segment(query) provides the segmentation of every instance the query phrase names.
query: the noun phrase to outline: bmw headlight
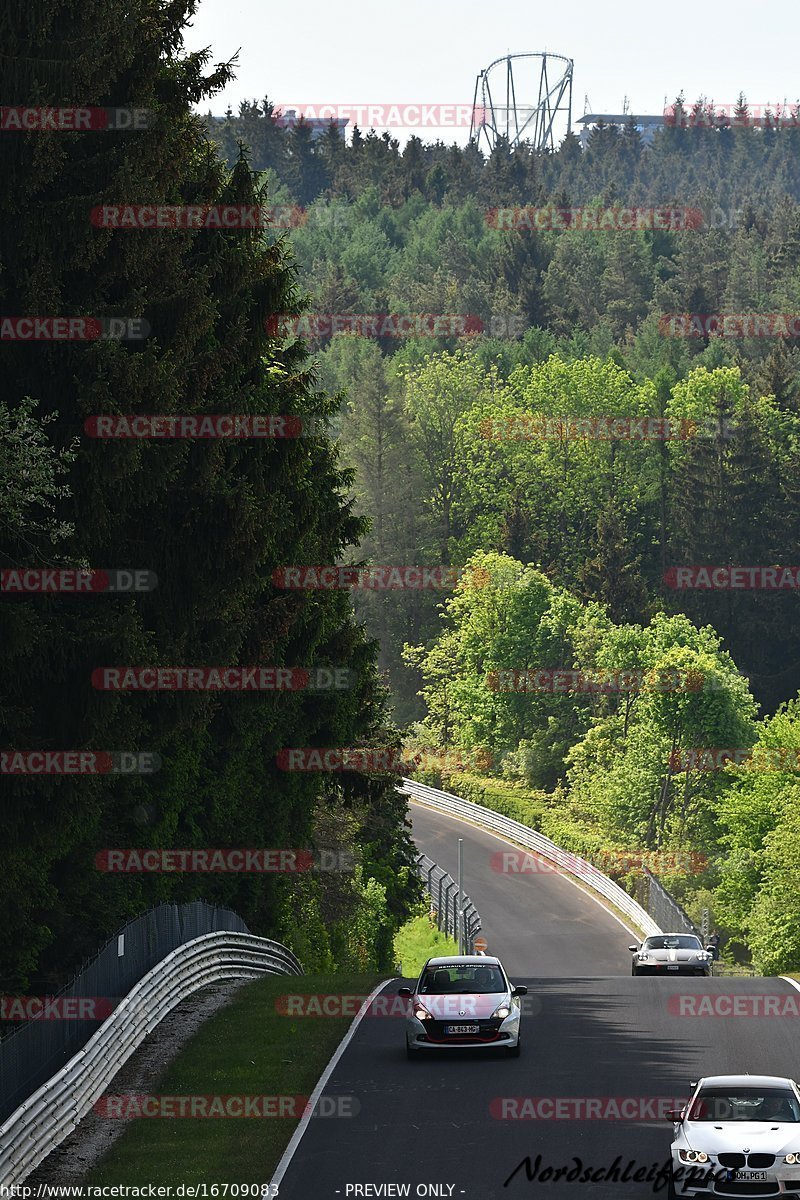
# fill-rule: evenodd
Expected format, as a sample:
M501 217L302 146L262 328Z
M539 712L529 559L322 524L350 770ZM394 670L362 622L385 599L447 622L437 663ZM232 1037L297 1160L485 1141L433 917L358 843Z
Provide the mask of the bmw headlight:
M510 1005L506 1002L503 1002L494 1012L492 1015L492 1019L504 1019L510 1015L511 1009Z
M707 1153L703 1151L687 1150L680 1149L679 1152L680 1161L694 1163L694 1162L703 1163L710 1161Z
M785 1164L790 1165L796 1165L800 1164L800 1152L796 1152L794 1153L790 1153L784 1156L784 1160Z

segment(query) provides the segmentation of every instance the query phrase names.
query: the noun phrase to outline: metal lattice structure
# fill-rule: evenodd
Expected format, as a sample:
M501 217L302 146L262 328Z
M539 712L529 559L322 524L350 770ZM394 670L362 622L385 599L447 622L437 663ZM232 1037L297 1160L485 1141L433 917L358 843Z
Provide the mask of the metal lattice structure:
M566 116L566 133L571 132L573 60L560 55L537 52L505 56L496 60L478 74L475 85L470 136L480 147L483 138L490 153L501 139L506 139L511 150L523 142L530 142L537 151L552 151L556 148L555 129L557 118Z

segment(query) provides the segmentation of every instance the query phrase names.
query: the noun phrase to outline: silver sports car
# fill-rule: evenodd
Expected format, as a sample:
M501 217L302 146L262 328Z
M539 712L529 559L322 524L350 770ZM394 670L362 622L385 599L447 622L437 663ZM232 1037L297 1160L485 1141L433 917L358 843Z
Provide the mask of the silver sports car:
M695 1090L684 1110L668 1114L674 1123L671 1153L673 1167L669 1197L724 1196L746 1196L763 1199L788 1195L800 1196L800 1088L789 1078L743 1074L705 1077L694 1086Z
M400 987L398 994L410 1000L406 1026L406 1049L409 1058L417 1058L425 1051L471 1047L477 1049L505 1049L509 1055L518 1056L520 1052L520 997L527 994L527 986L511 984L498 957L483 955L456 956L429 959L425 964L414 988Z
M712 950L704 948L698 936L687 934L663 933L647 937L642 944L628 947L633 955L631 972L633 976L683 974L705 976L711 975Z

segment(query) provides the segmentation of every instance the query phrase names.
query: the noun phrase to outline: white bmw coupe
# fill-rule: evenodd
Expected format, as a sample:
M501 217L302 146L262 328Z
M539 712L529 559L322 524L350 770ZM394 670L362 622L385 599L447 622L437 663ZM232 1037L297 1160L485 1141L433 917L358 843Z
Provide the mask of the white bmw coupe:
M761 1200L788 1195L800 1196L800 1088L790 1078L743 1074L712 1076L699 1080L685 1109L668 1114L674 1124L670 1197L725 1196L748 1196Z

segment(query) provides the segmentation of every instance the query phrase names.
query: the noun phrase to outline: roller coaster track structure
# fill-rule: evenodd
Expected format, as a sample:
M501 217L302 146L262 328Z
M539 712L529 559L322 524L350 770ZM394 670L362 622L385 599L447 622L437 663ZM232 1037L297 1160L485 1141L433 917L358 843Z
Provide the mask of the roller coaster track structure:
M524 142L529 142L538 151L552 151L556 149L555 128L557 118L566 114L566 133L571 131L573 60L560 55L537 52L511 55L495 60L476 77L470 135L471 140L491 151L504 139L511 151Z

